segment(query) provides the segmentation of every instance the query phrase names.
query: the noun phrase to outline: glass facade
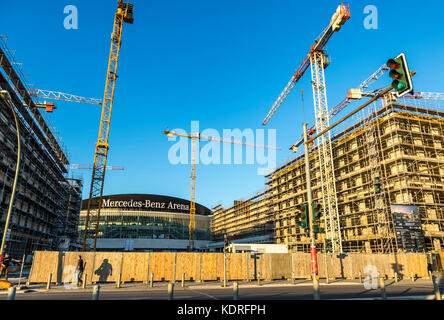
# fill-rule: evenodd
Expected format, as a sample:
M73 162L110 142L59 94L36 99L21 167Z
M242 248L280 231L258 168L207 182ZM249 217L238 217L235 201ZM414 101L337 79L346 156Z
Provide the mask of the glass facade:
M130 210L122 208L101 209L98 238L110 239L168 239L189 240L189 214L185 213L178 213L155 211ZM195 240L210 240L210 217L203 215L196 215L195 234ZM80 217L80 232L83 234L86 216L86 210L82 210Z

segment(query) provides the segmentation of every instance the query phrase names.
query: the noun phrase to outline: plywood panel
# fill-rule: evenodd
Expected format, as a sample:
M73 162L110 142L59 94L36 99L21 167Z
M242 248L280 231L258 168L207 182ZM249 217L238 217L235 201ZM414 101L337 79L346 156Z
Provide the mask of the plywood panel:
M52 281L56 283L57 276L57 272L59 261L59 252L51 252L37 251L34 255L32 268L32 272L30 278L30 282L47 282L50 274L52 274Z
M122 274L121 281L126 282L139 281L137 282L147 281L148 277L148 263L149 253L135 253L125 252L123 256L123 261Z
M92 282L96 283L109 282L116 282L118 279L120 271L122 261L123 253L117 252L97 252L94 257L94 262L92 278Z
M271 262L271 275L272 279L287 279L291 277L291 270L290 255L288 254L282 254L276 253L274 254L270 254Z
M427 260L425 255L423 254L408 254L407 257L411 272L413 271L415 276L422 277L426 277L428 276L427 265Z
M223 267L224 259L222 253L204 253L202 256L202 280L210 280L223 279Z
M182 274L185 273L185 280L199 280L200 264L200 253L193 253L177 253L176 270L176 280L182 280Z
M175 253L152 252L151 254L150 273L154 273L153 281L159 281L163 279L168 281L172 281L174 277Z
M65 284L71 284L74 279L72 272L76 269L79 257L80 255L84 263L84 272L87 276L87 283L90 283L93 265L93 261L94 253L90 252L64 252L64 264L62 274L63 274L62 281Z
M246 270L244 270L246 265L245 264L244 260L245 258L245 254L241 253L231 253L227 254L227 279L232 280L240 280L244 279Z
M306 253L293 253L292 256L292 267L294 274L295 278L307 278L310 274L310 257L309 259L310 254Z

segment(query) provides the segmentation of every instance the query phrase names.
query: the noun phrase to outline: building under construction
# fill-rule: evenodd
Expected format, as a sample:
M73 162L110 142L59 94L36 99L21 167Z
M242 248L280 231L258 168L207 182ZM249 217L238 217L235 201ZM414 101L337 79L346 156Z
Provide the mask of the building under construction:
M246 200L238 200L234 201L234 205L228 209L224 209L221 205L214 207L211 222L212 240L216 242L223 242L225 234L230 240L241 239L245 242L266 243L274 243L274 238L273 234L274 228L274 219L271 208L270 195L267 189Z
M69 164L66 155L58 139L43 116L37 108L37 102L32 99L29 93L30 89L26 82L11 53L7 48L5 39L0 37L0 89L2 93L0 99L0 234L3 235L16 172L18 147L17 138L18 133L16 129L13 110L17 117L21 144L19 172L12 212L6 236L5 251L16 257L21 257L36 250L57 250L61 248L68 250L78 249L78 223L80 208L82 185L81 179L68 178L65 166Z
M336 238L340 246L338 252L365 252L369 253L441 251L444 243L444 111L438 99L421 95L414 95L396 100L391 96L378 100L344 123L340 128L331 133L331 145L336 193L336 212L320 219L320 227L325 227L326 222L337 226L338 234L320 233L316 234L317 249L324 249L324 239ZM304 155L303 154L281 166L267 176L267 189L260 199L252 198L243 206L236 205L226 210L216 210L213 216L212 231L220 234L222 230L232 237L242 233L250 221L258 221L257 233L248 235L258 237L268 235L274 237L275 243L288 245L291 251L309 251L310 244L308 232L299 226L300 216L298 205L307 203ZM325 208L329 199L322 196L322 183L317 146L312 145L310 155L310 164L313 202L319 203ZM244 207L253 207L255 203L267 211L268 222L274 225L273 231L260 227L261 210L250 210L246 215Z

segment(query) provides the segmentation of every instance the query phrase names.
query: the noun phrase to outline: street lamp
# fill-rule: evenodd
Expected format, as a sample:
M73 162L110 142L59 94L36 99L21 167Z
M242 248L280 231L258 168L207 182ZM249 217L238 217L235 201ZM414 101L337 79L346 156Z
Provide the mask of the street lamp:
M17 154L16 169L14 181L8 211L3 234L0 250L0 254L3 254L5 244L6 236L9 225L14 200L20 165L20 156L21 152L20 145L20 137L19 128L18 124L17 117L11 98L7 90L1 90L0 95L5 102L10 108L13 114L15 122L17 134L17 147L18 145Z
M309 161L308 139L307 130L307 123L303 123L303 132L304 152L305 162L306 184L308 205L308 217L310 240L311 266L311 270L313 282L313 287L314 291L313 293L315 301L320 299L318 276L317 265L316 245L314 232L313 213L312 198L311 181Z

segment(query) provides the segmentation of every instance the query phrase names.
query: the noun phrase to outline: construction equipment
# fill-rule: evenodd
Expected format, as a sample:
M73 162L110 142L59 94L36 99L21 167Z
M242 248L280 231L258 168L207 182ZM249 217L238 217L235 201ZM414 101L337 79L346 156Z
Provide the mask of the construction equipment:
M101 205L107 158L109 146L108 142L115 86L117 78L117 71L118 61L121 44L123 22L133 24L133 5L119 0L115 15L108 65L104 97L102 101L102 110L98 140L95 148L94 165L92 175L90 193L87 209L83 243L83 251L85 251L89 228L89 223L93 199L97 199L97 205L95 208L95 224L94 245L93 250L96 251L96 246L100 216Z
M180 133L173 131L168 130L164 130L162 134L166 134L169 138L176 136L183 137L191 139L191 191L190 208L189 231L189 243L188 250L192 252L194 248L195 234L195 213L196 211L195 206L196 164L196 154L197 148L196 144L197 140L206 141L214 141L218 142L242 145L251 147L269 149L274 149L279 150L282 148L273 146L251 144L224 138L203 135L199 133Z
M94 166L91 164L71 164L64 166L69 170L92 170ZM106 166L106 170L124 170L124 167L122 166Z
M316 124L316 130L321 133L325 128L329 127L329 116L327 103L326 86L324 70L331 62L325 52L324 47L335 32L339 31L341 27L350 17L350 13L348 4L340 4L332 16L329 24L315 41L308 54L305 58L273 105L262 124L266 125L296 84L304 74L308 67L311 67L313 94ZM339 220L332 154L330 132L327 132L318 138L319 156L321 171L321 175L324 213L326 237L332 241L333 252L342 252L342 245Z
M100 105L102 104L102 100L94 98L91 98L74 95L60 92L47 90L37 89L30 89L29 94L34 97L46 99L50 99L62 101L82 103L87 104Z

